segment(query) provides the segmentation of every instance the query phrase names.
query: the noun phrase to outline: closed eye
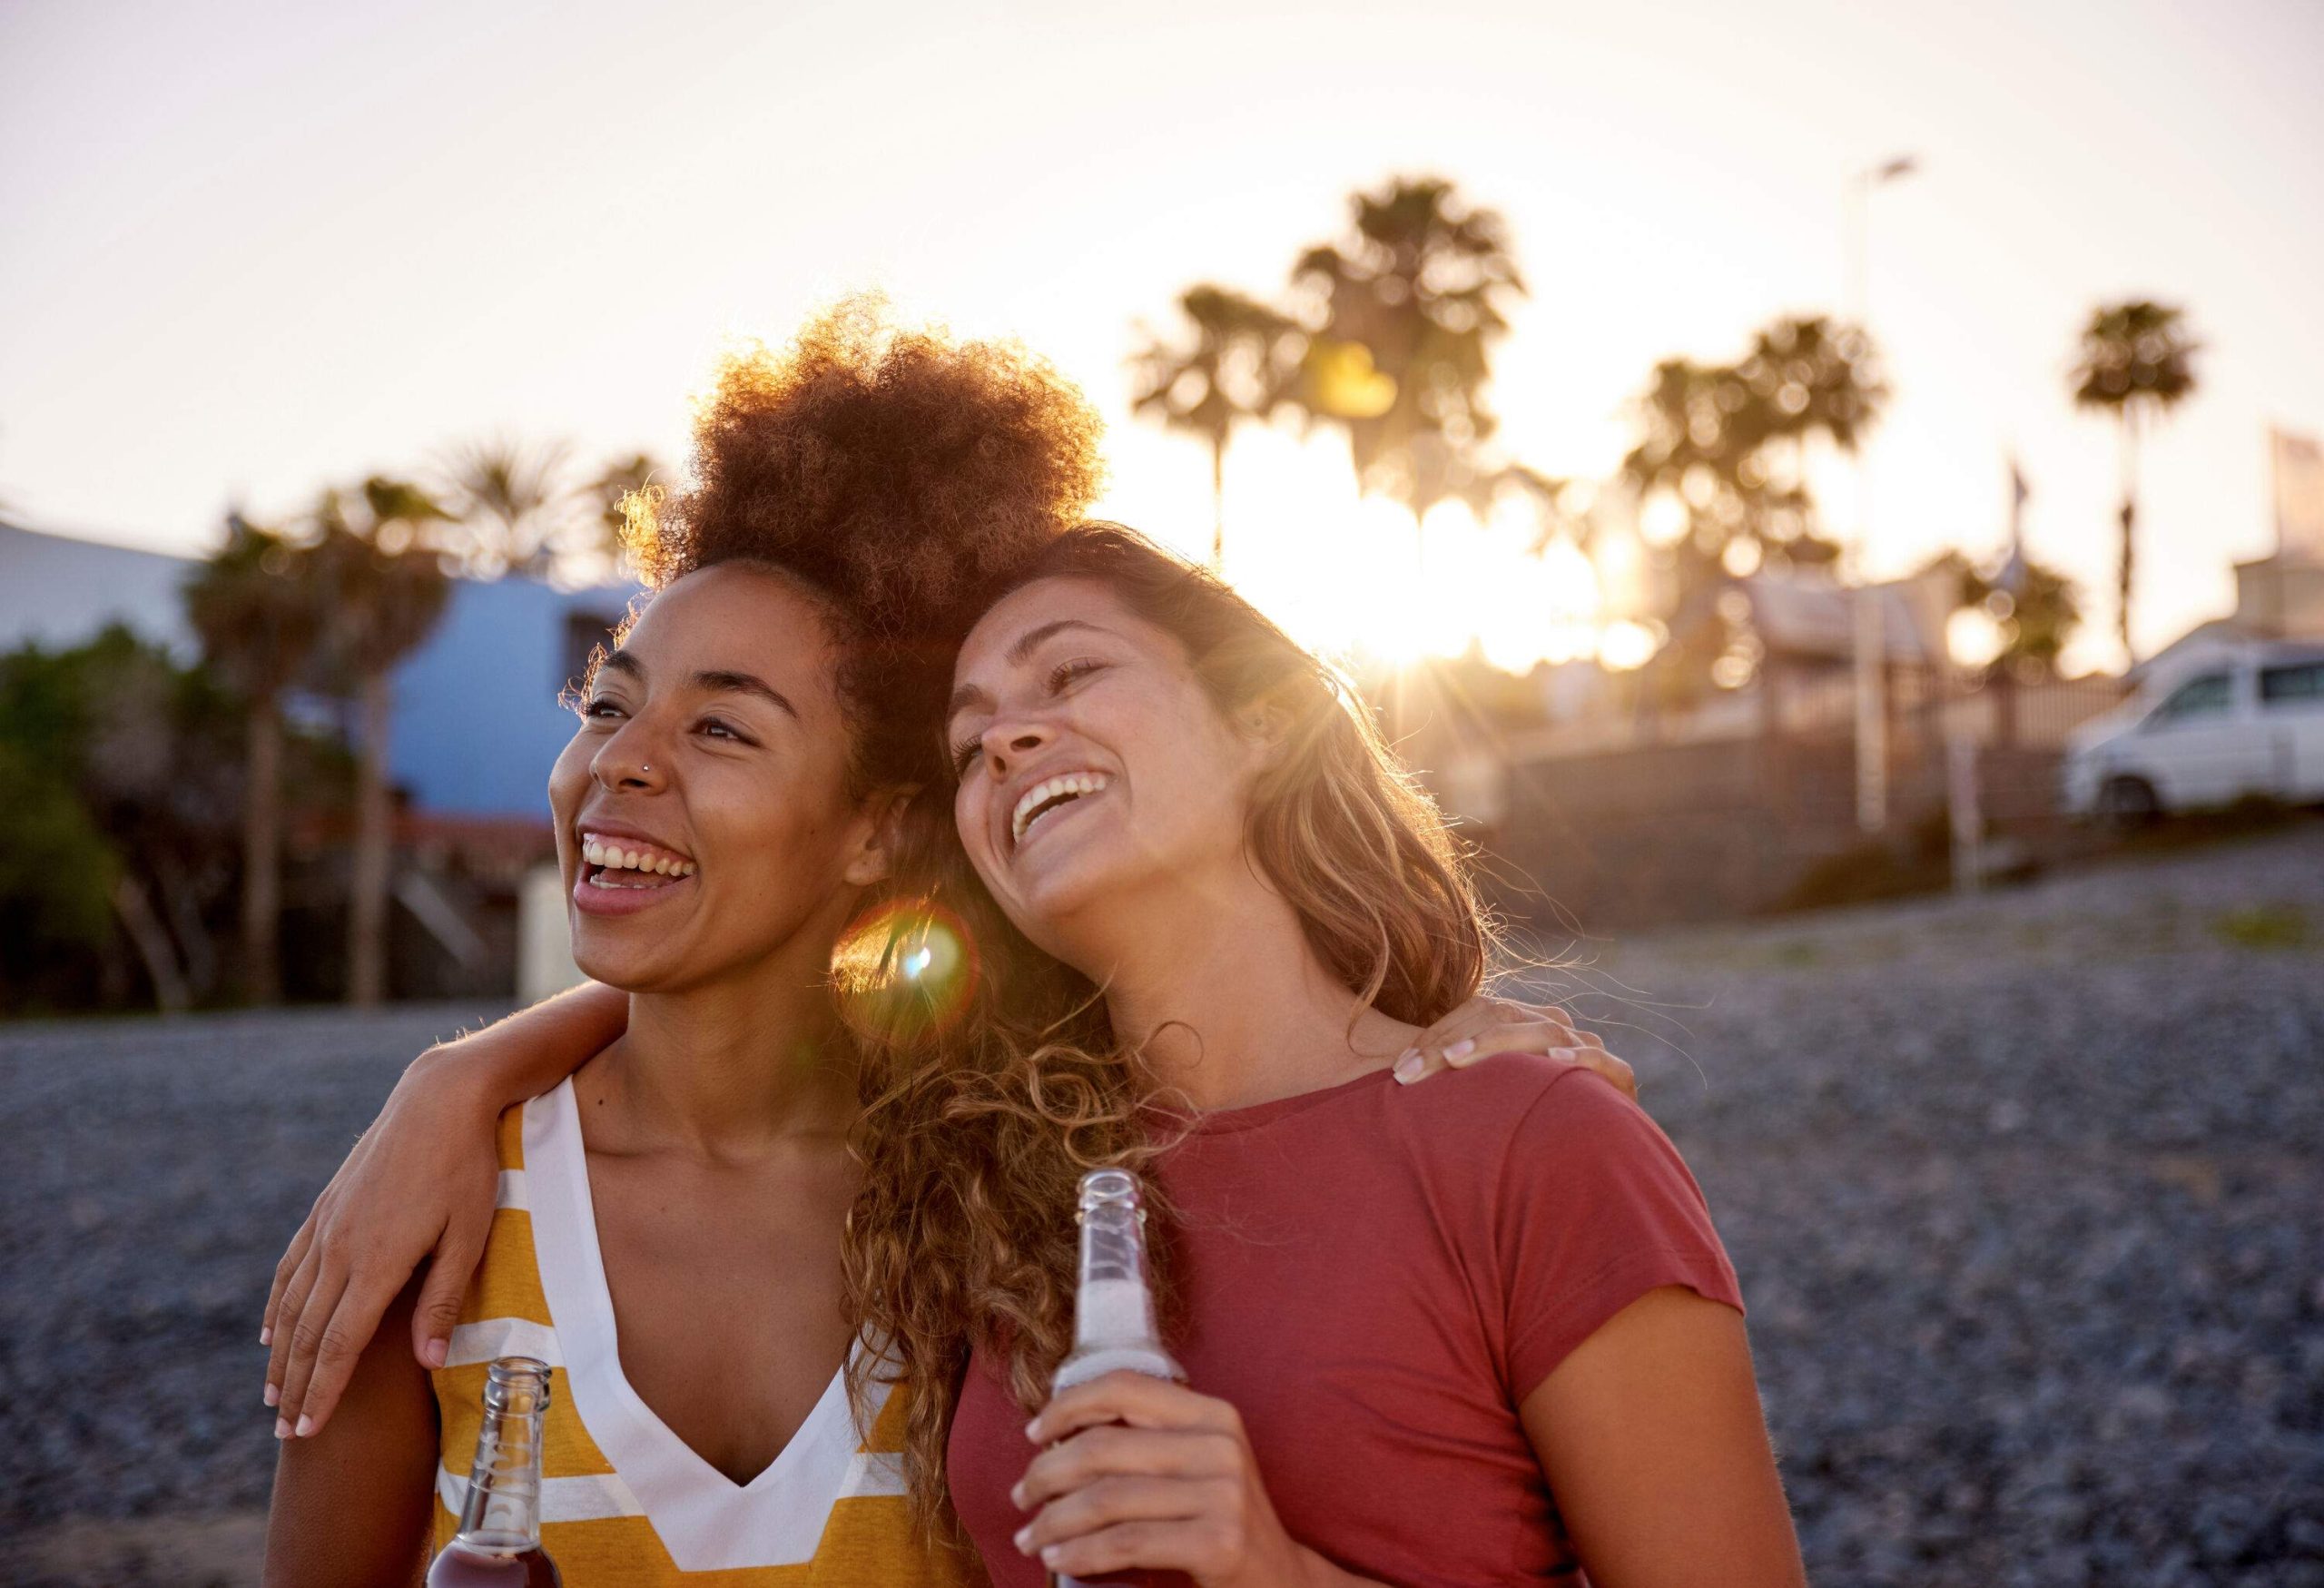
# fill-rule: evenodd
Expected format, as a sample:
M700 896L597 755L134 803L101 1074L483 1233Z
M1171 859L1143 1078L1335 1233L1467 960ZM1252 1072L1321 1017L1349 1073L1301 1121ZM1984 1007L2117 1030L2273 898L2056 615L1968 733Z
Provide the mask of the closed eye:
M1109 664L1096 658L1078 658L1061 663L1051 670L1048 678L1048 687L1051 694L1059 694L1083 677L1105 669Z
M1062 693L1085 677L1106 669L1112 664L1094 657L1083 657L1062 662L1050 669L1046 678L1047 691L1053 695ZM958 740L950 748L950 764L956 780L964 778L981 752L982 738L980 735Z

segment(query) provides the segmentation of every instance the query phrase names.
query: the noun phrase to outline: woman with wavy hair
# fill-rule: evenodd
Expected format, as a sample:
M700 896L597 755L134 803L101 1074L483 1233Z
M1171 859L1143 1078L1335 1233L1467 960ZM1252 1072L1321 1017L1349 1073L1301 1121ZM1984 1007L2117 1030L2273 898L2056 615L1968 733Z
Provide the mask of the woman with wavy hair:
M484 1360L515 1341L545 1350L565 1372L551 1414L547 1537L572 1581L783 1580L805 1571L828 1583L942 1581L961 1568L935 1537L942 1424L911 1411L912 1388L861 1343L881 1258L845 1231L877 1227L894 1139L862 1133L861 1105L917 1063L952 1063L961 1021L919 1021L911 1000L869 998L857 1034L838 1024L828 981L843 926L899 887L924 895L933 872L898 873L896 841L909 831L915 866L932 863L950 819L921 792L947 780L937 739L951 646L974 601L1056 538L1093 489L1095 419L1046 367L1004 348L891 333L861 307L811 325L789 354L733 361L699 421L694 488L633 526L653 597L582 691L577 734L550 780L559 853L574 898L576 957L608 984L508 1023L485 1041L500 1058L418 1068L336 1184L361 1258L333 1265L334 1232L313 1218L279 1278L268 1397L286 1445L270 1544L270 1579L403 1580L428 1523L444 1538ZM1414 1046L1576 1043L1565 1026L1473 1000ZM410 1318L419 1366L369 1335L389 1297ZM488 1236L441 1246L423 1281L404 1282L418 1256L478 1211ZM897 1454L923 1526L901 1530ZM398 1250L398 1223L418 1213L428 1238Z
M872 1175L850 1222L851 1281L867 1320L890 1336L912 1396L911 1445L946 1447L951 1501L998 1584L1169 1569L1212 1588L1257 1584L1531 1583L1580 1569L1604 1584L1797 1584L1803 1573L1758 1399L1736 1282L1698 1189L1667 1140L1632 1103L1584 1068L1547 1057L1499 1057L1458 1084L1399 1093L1391 1067L1427 1022L1476 993L1494 945L1460 853L1344 685L1222 584L1124 529L1088 524L1044 547L1005 581L961 646L945 727L954 772L951 825L903 861L987 951L978 1005L940 1056L891 1049L862 1129ZM1069 1344L1075 1182L1095 1165L1142 1168L1162 1192L1161 1267L1187 1387L1120 1372L1048 1398L1049 1376Z

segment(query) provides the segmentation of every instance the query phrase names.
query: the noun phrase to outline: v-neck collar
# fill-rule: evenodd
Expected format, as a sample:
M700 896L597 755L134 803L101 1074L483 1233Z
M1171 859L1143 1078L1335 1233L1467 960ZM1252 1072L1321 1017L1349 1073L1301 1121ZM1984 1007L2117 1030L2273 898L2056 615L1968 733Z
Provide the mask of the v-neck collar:
M835 1500L848 1491L861 1441L841 1370L775 1459L746 1484L738 1484L677 1436L633 1389L621 1367L614 1309L604 1270L577 1107L570 1080L524 1108L523 1148L539 1279L566 1359L566 1389L584 1425L637 1498L676 1566L689 1572L796 1563L812 1558ZM877 1384L866 1416L875 1420L887 1386Z

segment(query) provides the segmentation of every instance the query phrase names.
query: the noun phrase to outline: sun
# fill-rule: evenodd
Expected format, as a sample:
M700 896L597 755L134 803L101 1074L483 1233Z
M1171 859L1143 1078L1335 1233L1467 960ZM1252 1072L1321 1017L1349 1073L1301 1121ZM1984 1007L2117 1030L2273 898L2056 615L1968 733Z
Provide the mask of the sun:
M1498 668L1521 675L1539 664L1599 657L1610 666L1635 666L1637 626L1609 623L1635 578L1618 553L1593 555L1562 534L1541 546L1541 520L1523 501L1511 495L1482 522L1459 501L1439 502L1419 523L1403 504L1358 492L1344 439L1256 428L1237 437L1226 466L1225 578L1301 644L1335 662L1398 666L1475 653Z

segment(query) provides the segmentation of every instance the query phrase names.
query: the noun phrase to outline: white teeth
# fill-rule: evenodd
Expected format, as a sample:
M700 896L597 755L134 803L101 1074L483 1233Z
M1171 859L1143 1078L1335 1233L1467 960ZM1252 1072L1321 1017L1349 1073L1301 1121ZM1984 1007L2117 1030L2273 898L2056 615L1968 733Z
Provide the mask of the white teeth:
M694 863L665 853L624 848L596 835L588 835L582 838L582 853L586 863L602 867L606 871L631 870L648 874L675 878L693 875L697 868Z
M1062 795L1085 795L1101 791L1110 784L1106 774L1084 772L1054 776L1028 790L1020 797L1011 815L1011 841L1020 841L1034 819L1034 814L1047 803Z

